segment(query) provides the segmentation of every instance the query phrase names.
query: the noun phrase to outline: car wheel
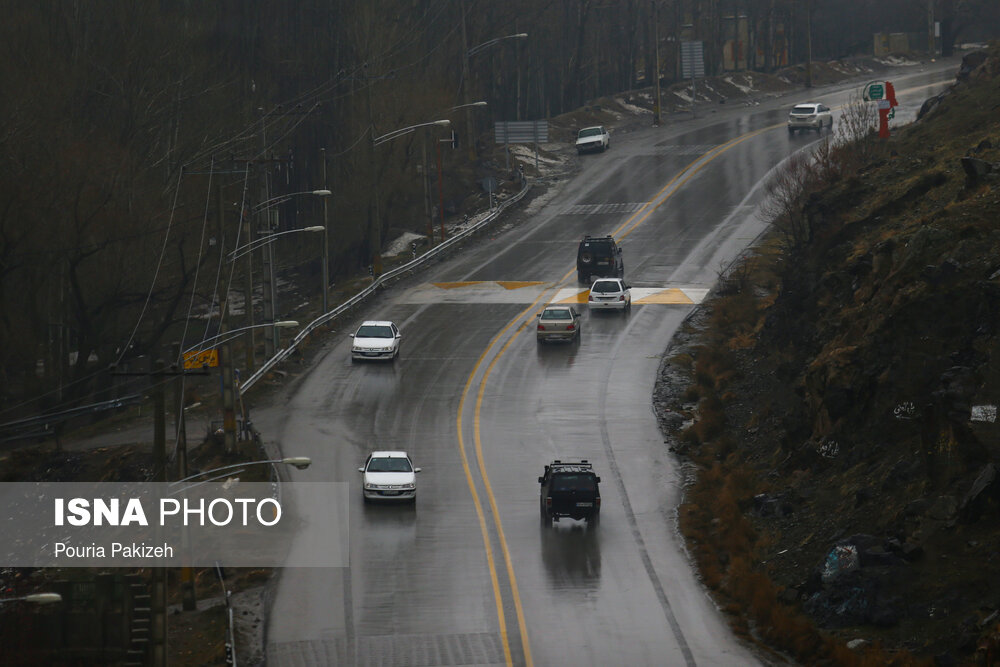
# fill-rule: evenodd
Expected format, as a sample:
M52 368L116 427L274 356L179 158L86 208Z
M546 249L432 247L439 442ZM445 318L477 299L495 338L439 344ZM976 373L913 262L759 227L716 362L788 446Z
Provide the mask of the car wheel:
M788 133L790 136L795 134L795 129L791 127L788 127Z
M579 344L581 341L582 330L579 326L575 332L574 336L573 341L575 344Z
M351 363L353 364L357 364L359 360L356 357L352 356L351 359Z
M600 513L596 512L588 518L587 522L589 526L597 527L600 522Z
M582 272L578 272L578 282L581 283L586 283L587 281L587 276Z

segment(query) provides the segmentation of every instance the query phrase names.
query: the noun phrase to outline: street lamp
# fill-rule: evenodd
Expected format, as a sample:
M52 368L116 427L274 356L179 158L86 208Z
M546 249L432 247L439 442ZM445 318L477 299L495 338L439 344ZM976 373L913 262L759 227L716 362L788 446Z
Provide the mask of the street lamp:
M375 137L373 125L372 149L374 157L374 148L381 144L411 133L420 128L432 126L448 127L452 121L445 119L433 121L412 125ZM378 190L377 179L373 176L373 185L372 189L375 197L376 211L374 222L374 239L373 243L374 249L373 262L371 266L373 279L381 274L381 224L377 214Z
M0 603L15 602L20 601L38 604L48 604L61 602L62 598L60 594L51 592L36 593L14 598L6 598L0 599Z
M220 344L228 342L232 339L237 337L247 330L263 327L272 326L271 322L247 326L232 330L222 332L215 336L200 342L184 350L182 354L187 354L191 352L205 350L209 344ZM299 326L299 322L292 320L274 322L273 326L279 328L293 328Z
M285 194L277 196L259 203L252 208L252 212L256 213L271 207L277 204L282 203L294 197L304 195L311 195L323 197L329 196L333 193L327 189L316 189L318 190L305 191Z
M227 260L231 262L271 242L275 239L280 236L302 232L324 232L327 228L322 225L318 225L274 233L268 231L262 238L259 238L232 251L227 256Z
M471 79L469 63L471 57L476 54L497 44L502 41L510 39L523 39L528 37L528 33L518 33L492 39L467 50L463 61L463 79L465 83L463 87L464 96L466 100L470 95ZM475 140L475 131L474 122L471 110L467 110L466 115L470 160L474 161L476 157ZM465 25L463 12L462 28L463 32L463 43L465 43Z
M276 464L282 464L291 465L300 470L308 468L311 463L311 458L303 456L283 457L285 458L259 461L253 461L228 465L197 473L171 483L168 485L171 487L193 480L206 475L238 468L243 468L253 465ZM189 489L201 484L213 481L219 478L213 478L178 490L174 493Z

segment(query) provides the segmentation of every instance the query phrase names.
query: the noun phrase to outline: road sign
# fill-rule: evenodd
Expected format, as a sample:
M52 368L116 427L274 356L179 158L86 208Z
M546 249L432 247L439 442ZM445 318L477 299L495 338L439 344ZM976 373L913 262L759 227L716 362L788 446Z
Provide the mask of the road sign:
M874 101L883 100L885 93L884 85L881 83L874 83L874 82L867 85L863 93L863 97L865 100Z
M682 78L687 79L700 78L704 78L705 74L703 52L703 41L683 41L681 44L681 58Z
M184 369L199 369L205 367L217 367L219 364L218 350L214 348L208 350L189 352L184 353Z
M548 126L546 120L538 120L534 121L495 121L495 140L497 144L522 143L548 143Z

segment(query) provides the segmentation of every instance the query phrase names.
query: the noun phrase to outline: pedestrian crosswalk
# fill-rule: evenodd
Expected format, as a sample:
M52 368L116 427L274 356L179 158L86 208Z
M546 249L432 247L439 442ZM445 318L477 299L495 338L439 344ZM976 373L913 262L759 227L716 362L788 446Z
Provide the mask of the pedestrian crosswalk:
M461 281L453 282L425 283L412 288L400 295L403 303L416 304L443 303L528 304L543 298L545 303L586 304L590 289L577 287L564 287L557 289L555 283L540 281ZM710 289L699 285L668 285L648 287L631 287L632 305L695 305L703 301Z

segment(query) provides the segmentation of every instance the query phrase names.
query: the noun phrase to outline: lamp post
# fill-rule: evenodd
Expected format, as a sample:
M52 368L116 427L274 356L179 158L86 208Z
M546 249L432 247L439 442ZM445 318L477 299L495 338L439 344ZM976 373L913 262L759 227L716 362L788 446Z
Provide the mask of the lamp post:
M275 317L276 305L273 247L269 245L264 253L264 262L263 279L266 284L263 290L265 319L270 321ZM251 209L253 213L258 213L298 196L309 195L324 197L330 196L331 191L326 189L320 189L291 193L277 196L259 203ZM267 329L265 333L265 356L273 355L278 343L278 332L273 329ZM278 236L299 230L293 230L275 233L269 228L258 232L267 238L255 248L265 245L272 239ZM315 226L304 229L311 231L323 231L323 226Z
M311 458L303 456L294 456L277 459L273 459L232 464L200 472L170 483L171 487L208 475L224 471L232 470L238 468L244 469L246 467L253 465L278 464L291 465L300 470L308 468L311 464ZM200 481L196 484L185 487L172 493L178 493L198 485L214 481L220 477Z
M63 597L58 593L48 592L36 593L18 597L0 599L0 603L15 602L21 601L38 604L48 604L61 602Z
M222 393L224 448L228 454L236 450L235 395L235 378L232 359L229 347L229 341L249 330L262 327L287 328L300 326L297 321L289 320L287 321L269 322L257 325L252 325L229 331L224 331L185 350L184 354L207 349L208 344L220 344L219 363L222 368ZM220 326L225 327L225 319Z
M376 205L376 213L373 223L373 250L372 279L378 277L381 273L381 223L377 214L378 188L377 177L373 177L373 189ZM377 137L374 136L374 126L372 126L372 150L374 156L374 148L381 144L411 133L420 128L432 126L448 127L452 121L445 119L416 124L396 130Z
M169 484L170 488L200 477L218 472L255 465L270 464L287 464L292 465L299 469L306 469L311 463L311 459L307 457L286 457L284 458L249 462L224 466L190 475ZM181 569L181 583L182 603L184 610L189 611L196 609L196 596L193 573L190 566L185 565ZM213 481L219 478L212 478L174 490L170 495L184 492L199 485ZM190 540L186 522L182 536L183 543L182 547L187 555L190 544Z
M463 61L463 96L467 101L470 95L471 79L469 62L472 56L497 44L502 41L510 39L523 39L528 37L528 33L517 33L492 39L467 49ZM476 159L475 140L475 130L474 121L470 108L466 113L466 119L468 130L469 156L471 161ZM463 4L463 15L462 26L463 44L467 44L465 31L464 8Z

